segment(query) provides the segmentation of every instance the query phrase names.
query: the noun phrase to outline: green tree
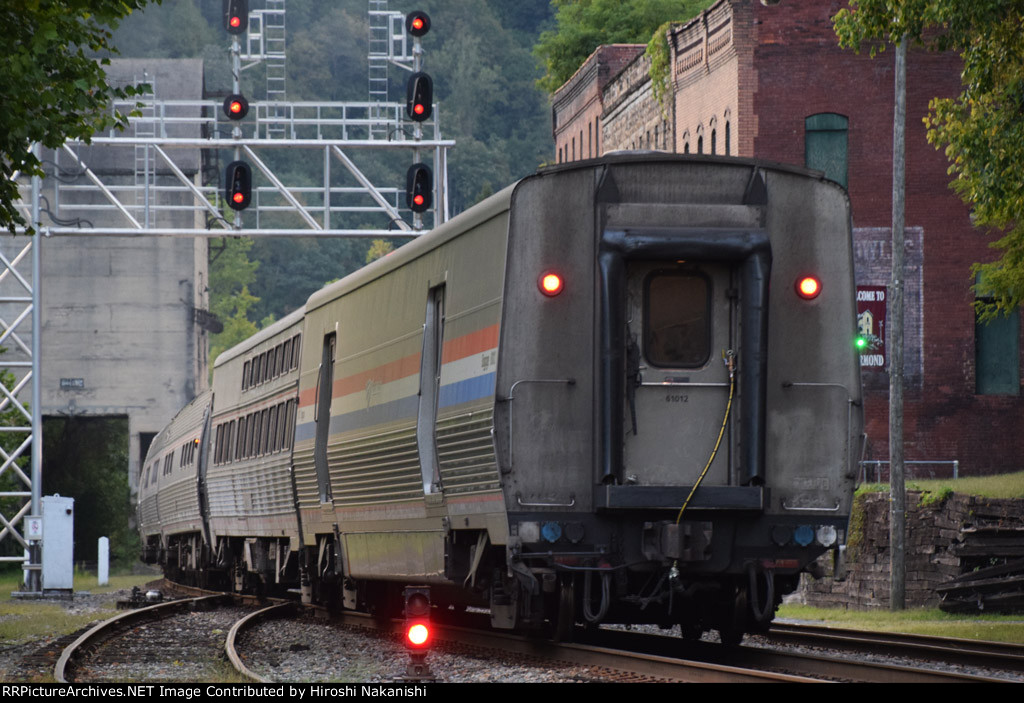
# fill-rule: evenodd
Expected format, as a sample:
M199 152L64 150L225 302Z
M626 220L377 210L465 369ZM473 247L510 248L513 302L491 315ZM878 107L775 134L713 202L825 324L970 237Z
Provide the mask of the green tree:
M248 254L253 245L253 240L242 238L224 238L217 244L211 242L209 271L210 283L210 311L224 324L224 329L210 338L210 359L215 360L220 353L246 339L259 330L258 326L248 318L249 309L259 302L259 298L251 294L248 287L255 280L259 262L250 261Z
M68 139L81 139L87 142L94 132L127 124L125 116L107 110L111 99L140 94L142 87L113 88L108 85L102 66L109 63L107 58L93 59L94 54L106 55L114 51L110 42L112 29L124 17L147 4L149 0L0 0L0 24L4 29L4 60L0 65L0 94L3 104L0 119L0 224L13 233L18 225L26 224L14 204L20 198L14 174L43 176L40 162L31 152L31 145L37 142L48 148L58 148Z
M114 566L128 566L139 555L139 537L130 525L132 512L128 475L129 459L128 417L94 417L72 416L47 418L43 425L43 495L57 494L74 497L74 556L77 561L92 561L96 559L98 538L106 535L110 540L110 555Z
M962 93L954 98L934 98L930 104L930 114L924 119L930 144L944 149L950 163L949 173L955 177L950 186L972 207L974 224L1002 231L1003 236L992 245L1003 253L996 262L975 265L973 272L984 280L984 290L978 290L994 302L978 305L987 318L1016 309L1024 299L1024 29L1024 0L851 0L849 8L839 11L833 21L842 47L858 49L869 44L871 55L902 38L937 51L957 51L963 60Z
M376 260L391 253L394 249L393 243L382 239L376 239L371 242L371 245L366 255L366 263L371 263Z
M626 3L619 0L551 0L556 10L557 28L542 33L533 52L544 64L547 72L538 84L551 94L573 75L587 57L600 45L614 43L648 43L656 31L669 21L684 21L711 4L708 0L632 0Z

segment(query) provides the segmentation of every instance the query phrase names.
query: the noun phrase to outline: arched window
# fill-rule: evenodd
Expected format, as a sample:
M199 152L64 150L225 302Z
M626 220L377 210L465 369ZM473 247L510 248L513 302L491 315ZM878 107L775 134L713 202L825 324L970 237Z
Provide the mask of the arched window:
M820 113L805 118L805 165L810 168L823 171L828 178L846 187L848 171L848 117L834 113Z
M724 154L729 157L730 153L730 124L727 120L725 123L724 141Z

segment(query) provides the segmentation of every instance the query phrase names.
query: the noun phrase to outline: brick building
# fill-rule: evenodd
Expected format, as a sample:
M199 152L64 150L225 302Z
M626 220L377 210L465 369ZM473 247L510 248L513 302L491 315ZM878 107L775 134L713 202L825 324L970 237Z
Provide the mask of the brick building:
M877 338L877 347L862 356L868 436L866 460L885 461L888 457L888 388L884 301L890 266L893 93L893 51L875 57L839 49L830 19L845 3L835 0L820 3L784 2L767 6L755 0L720 0L693 20L673 27L669 35L672 94L664 108L653 102L641 47L601 47L553 97L557 161L570 161L613 150L637 148L746 157L803 165L822 171L848 189L852 207L862 328ZM1024 448L1024 403L1020 394L1021 338L1019 312L989 325L976 324L970 264L991 258L990 237L970 226L969 209L949 188L945 155L927 143L922 121L931 99L960 93L960 68L957 56L910 50L907 62L905 396L904 435L907 461L945 462L910 466L911 475L949 475L955 460L962 475L1020 470ZM580 149L581 136L593 129L598 150ZM657 111L666 122L656 130L651 115ZM615 49L614 60L604 50Z

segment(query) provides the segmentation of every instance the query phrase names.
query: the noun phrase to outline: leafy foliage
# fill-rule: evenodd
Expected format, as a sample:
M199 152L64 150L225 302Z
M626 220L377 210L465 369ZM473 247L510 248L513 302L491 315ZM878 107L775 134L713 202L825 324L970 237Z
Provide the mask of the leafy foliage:
M535 54L544 64L547 73L539 82L540 86L551 93L569 79L592 52L601 44L622 43L649 43L656 32L661 31L667 21L682 21L690 18L712 3L707 0L635 0L623 3L618 0L551 0L556 10L557 29L543 32L534 49Z
M98 538L106 535L110 540L110 553L112 562L123 565L133 563L139 552L138 536L129 524L132 513L127 470L129 445L128 417L69 417L65 418L48 418L44 424L44 458L42 491L44 495L60 494L74 496L76 517L74 525L75 560L96 560Z
M97 62L87 52L104 55L112 52L110 27L115 27L122 18L145 5L150 0L37 0L33 2L2 0L0 4L0 26L4 27L5 59L0 66L0 94L3 98L3 109L0 114L0 225L13 232L26 222L14 205L19 196L14 173L43 176L40 162L29 150L37 142L48 148L59 148L68 138L86 141L97 131L126 126L126 116L107 111L110 100L141 94L141 87L115 88L108 86L102 66L110 63L106 57Z
M974 289L987 300L978 304L985 318L1015 310L1024 300L1024 30L1024 0L851 0L850 7L839 12L833 20L842 47L858 48L869 43L872 55L882 48L880 41L894 42L905 36L911 41L939 51L956 50L963 59L962 93L955 98L936 98L930 102L930 114L924 119L930 144L943 149L950 162L949 173L956 177L951 186L973 209L972 217L976 225L1003 230L1004 236L992 245L1003 252L996 262L976 264L972 273L980 273L983 283Z
M224 325L224 330L210 337L210 359L215 360L220 353L245 340L260 329L248 317L250 307L259 302L259 298L251 294L248 287L254 282L259 263L250 260L248 254L253 245L253 240L242 238L224 238L218 242L211 240L209 268L211 311Z

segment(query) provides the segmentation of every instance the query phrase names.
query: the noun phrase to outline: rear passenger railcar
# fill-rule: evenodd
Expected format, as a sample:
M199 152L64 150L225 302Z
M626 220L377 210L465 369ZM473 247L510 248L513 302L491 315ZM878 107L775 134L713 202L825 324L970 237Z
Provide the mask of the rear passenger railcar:
M859 362L853 345L855 308L848 200L841 187L796 169L738 160L622 155L545 171L520 183L512 198L496 388L495 440L510 536L491 590L492 620L503 627L550 621L682 623L689 633L716 627L731 639L768 624L782 594L794 589L799 572L843 537L848 518L861 431ZM545 295L536 282L549 271L565 280L559 295ZM808 274L820 282L820 293L809 300L794 288Z

